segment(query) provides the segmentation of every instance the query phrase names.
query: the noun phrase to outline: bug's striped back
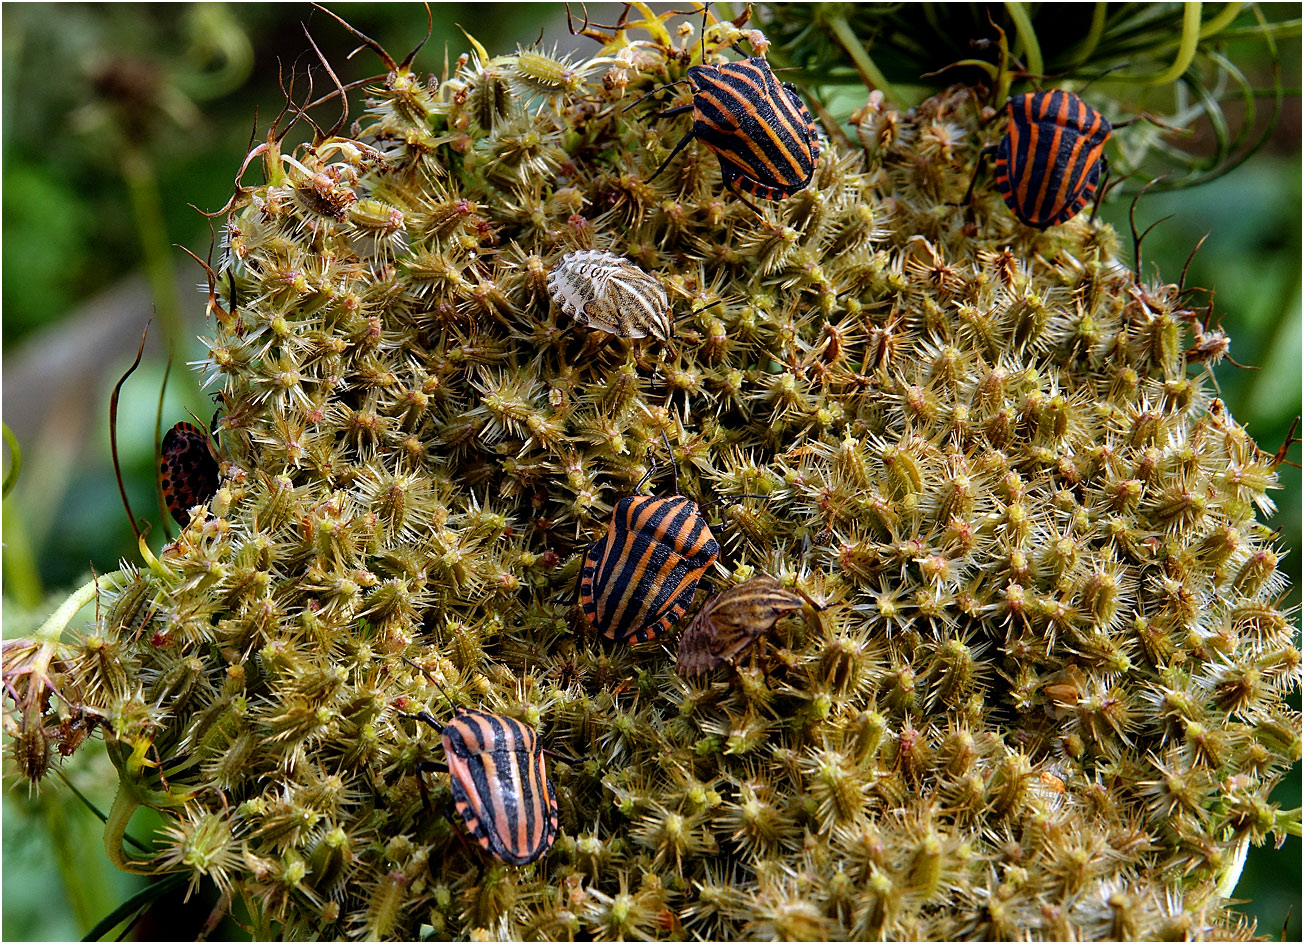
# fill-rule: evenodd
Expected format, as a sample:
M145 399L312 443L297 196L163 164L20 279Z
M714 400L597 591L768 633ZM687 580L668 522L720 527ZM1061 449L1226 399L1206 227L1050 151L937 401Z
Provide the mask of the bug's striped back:
M516 866L537 860L552 846L558 831L557 802L546 775L543 755L533 729L517 720L476 710L459 709L453 719L442 727L441 737L447 759L455 808L478 843L500 860Z
M996 186L1010 209L1024 224L1042 229L1068 221L1095 196L1104 146L1112 131L1109 121L1075 94L1057 90L1016 95L1008 103L1007 132L996 150Z
M607 638L622 642L651 640L681 619L691 602L700 577L718 557L719 547L695 502L682 496L668 497L631 496L617 502L606 535L588 549L581 572L581 606L587 618Z
M189 510L196 505L208 502L219 489L219 465L212 453L207 435L195 425L182 421L168 430L161 443L158 476L159 484L166 506L178 524L184 527L189 521Z
M813 118L792 85L779 83L765 58L754 57L744 61L691 67L686 73L694 88L693 111L694 121L693 136L700 138L719 157L725 182L765 199L780 200L809 185L821 152Z
M774 577L761 574L716 595L707 601L681 637L676 670L686 677L696 675L727 663L736 664L739 657L763 634L771 630L782 616L801 609L804 601L800 595L783 587Z

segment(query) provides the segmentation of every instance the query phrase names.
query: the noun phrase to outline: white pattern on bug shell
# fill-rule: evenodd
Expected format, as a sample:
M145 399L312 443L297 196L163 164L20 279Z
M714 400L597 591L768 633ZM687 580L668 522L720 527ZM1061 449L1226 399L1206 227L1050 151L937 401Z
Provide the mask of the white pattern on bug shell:
M664 340L669 336L671 325L669 306L664 289L656 278L644 272L627 259L604 251L578 250L567 254L548 274L548 287L552 298L564 312L578 323L629 338L641 338L650 334Z

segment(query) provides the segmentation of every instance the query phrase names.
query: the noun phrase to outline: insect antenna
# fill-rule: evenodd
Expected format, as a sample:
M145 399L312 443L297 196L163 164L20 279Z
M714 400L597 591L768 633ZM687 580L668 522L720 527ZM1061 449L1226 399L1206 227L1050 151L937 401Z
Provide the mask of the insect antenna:
M437 679L427 670L412 660L404 656L402 660L425 675L441 692L455 713L458 707L447 691ZM425 722L438 730L442 730L442 725L438 723L428 711L423 710L414 714L410 713L400 713L404 717L411 718Z
M676 496L680 494L678 485L677 466L670 441L663 427L661 431L661 435L666 446L668 458L672 473L672 484L673 492ZM648 473L651 474L651 469Z
M735 495L723 495L698 504L699 509L703 509L722 502L733 501L737 501L743 499L754 499L763 500L768 498L768 496L757 494L744 493Z
M1087 81L1077 92L1078 96L1083 93L1093 84L1114 72L1127 67L1127 63L1120 63L1101 72Z
M121 388L130 375L137 369L142 358L151 318L143 332L135 358L130 366L115 385L110 397L110 445L115 474L121 498L133 533L139 543L143 537L130 506L121 472L117 443L117 406Z
M700 61L704 66L706 62L706 40L707 18L707 11L709 7L710 3L703 3L702 13L703 23L701 34L701 46Z
M640 97L632 103L621 110L621 114L635 107L656 93L683 83L689 81L686 79L680 79L654 88ZM656 117L663 117L668 116L669 112L656 113ZM678 113L676 109L671 109L672 112Z

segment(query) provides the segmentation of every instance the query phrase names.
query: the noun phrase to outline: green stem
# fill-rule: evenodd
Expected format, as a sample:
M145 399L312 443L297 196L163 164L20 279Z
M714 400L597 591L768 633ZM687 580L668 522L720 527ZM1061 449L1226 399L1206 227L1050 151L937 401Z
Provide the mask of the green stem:
M1008 2L1004 5L1015 25L1019 41L1023 45L1026 55L1026 62L1029 73L1035 76L1042 76L1044 72L1044 64L1036 34L1024 4L1019 2Z
M1072 65L1075 67L1088 61L1098 46L1105 26L1108 3L1096 3L1093 9L1092 21L1087 35L1079 45L1078 50L1072 61Z
M180 322L180 300L177 294L175 275L171 259L171 242L168 238L156 174L147 154L139 148L127 147L122 156L122 171L128 190L152 295L163 332L164 345L169 346L177 341Z
M5 593L25 609L36 609L44 597L44 591L31 540L26 524L25 511L20 501L10 502L5 498L3 513L3 543L4 547L3 566Z
M1178 56L1167 69L1155 76L1139 76L1131 81L1140 81L1150 85L1165 85L1179 80L1191 66L1192 61L1196 55L1196 49L1200 43L1200 10L1203 4L1187 3L1181 9L1181 42L1178 47Z
M125 853L123 844L129 822L139 805L135 792L128 783L120 782L114 801L106 821L104 839L106 853L111 862L121 871L137 874L151 874L143 861L129 858Z
M1220 32L1234 20L1244 6L1243 3L1232 2L1227 4L1219 14L1207 22L1201 29L1199 35L1201 39L1205 39Z
M10 470L4 477L2 496L7 497L16 483L19 474L20 474L22 461L21 448L15 435L6 423L0 423L0 429L2 429L4 442L8 445L11 456Z
M107 825L108 817L64 774L62 770L56 767L52 767L52 772L57 775L64 784L97 819ZM146 853L150 852L150 848L128 833L124 833L124 839L139 851Z
M129 575L127 571L121 570L100 576L73 592L51 615L33 635L34 640L41 643L58 643L66 627L81 608L96 598L100 588L113 589L117 587L116 581Z
M872 88L881 90L890 103L897 107L906 107L907 104L888 81L869 56L854 31L843 17L835 16L825 20L835 37L851 58L865 83Z

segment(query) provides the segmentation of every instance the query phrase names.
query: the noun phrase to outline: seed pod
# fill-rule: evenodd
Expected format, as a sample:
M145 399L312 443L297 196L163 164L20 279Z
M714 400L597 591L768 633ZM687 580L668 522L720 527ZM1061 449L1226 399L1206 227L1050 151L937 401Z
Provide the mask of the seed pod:
M664 288L656 278L644 272L627 259L604 251L579 250L569 253L548 273L548 289L555 303L580 324L628 338L655 337L664 341L671 333L670 309Z
M682 636L676 668L681 675L690 677L726 664L737 664L740 656L762 635L770 631L784 615L801 609L804 601L800 595L784 588L775 578L761 574L712 597L702 608Z
M165 434L161 446L158 479L166 506L178 524L183 527L189 522L189 510L196 505L207 503L217 491L219 482L219 467L208 436L196 426L188 422L179 422Z

